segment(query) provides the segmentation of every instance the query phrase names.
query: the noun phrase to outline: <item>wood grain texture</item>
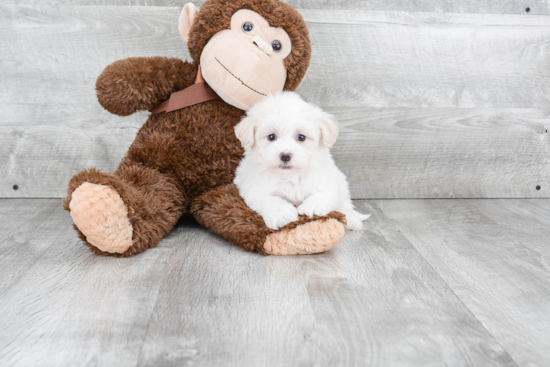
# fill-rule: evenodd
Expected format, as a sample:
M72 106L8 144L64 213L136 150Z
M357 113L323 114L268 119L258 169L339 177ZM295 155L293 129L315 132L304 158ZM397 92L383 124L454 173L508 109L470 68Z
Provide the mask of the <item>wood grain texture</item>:
M309 100L323 106L412 107L548 107L550 91L550 51L547 40L550 36L550 16L413 13L321 10L302 10L310 29L313 51L311 68L300 91ZM172 8L156 7L58 6L30 6L0 5L0 16L4 24L0 31L0 63L4 87L0 92L0 103L29 103L29 95L32 102L63 103L95 103L94 86L96 77L106 65L118 59L136 55L146 56L159 55L188 58L186 47L179 37L176 26L179 13Z
M339 1L329 0L288 0L287 2L296 8L303 9L363 10L370 11L398 11L421 12L464 13L519 14L550 14L550 3L546 0L535 0L527 2L520 2L513 0L483 0L479 1L473 0L451 1L429 0L416 0L412 1L408 0L351 0L347 1L343 0ZM529 7L529 12L525 12L527 7Z
M502 200L494 201L442 200L410 200L406 201L382 201L377 204L472 312L475 316L500 343L520 366L545 366L550 364L550 315L547 308L550 303L550 259L548 255L547 225L550 218L550 200L520 201Z
M7 111L5 124L0 124L0 197L66 197L67 183L73 175L87 168L96 167L108 172L114 171L125 154L139 129L146 119L145 114L135 114L130 117L122 118L108 113L97 103L72 105L44 104L28 106L24 105L2 105L4 111ZM12 189L17 184L17 190Z
M534 109L438 109L327 108L339 120L342 133L332 151L338 165L348 177L353 198L423 198L550 197L550 171L547 164L550 154L549 135L546 131L550 125L550 112ZM8 104L5 109L13 119L9 126L0 126L0 150L7 153L0 155L0 197L63 197L70 177L82 170L94 166L110 171L115 169L145 119L145 114L138 114L125 118L110 115L97 104L71 106L61 111L58 106L42 105L38 108L15 108ZM19 190L13 190L13 185L17 185Z
M170 8L146 7L70 6L51 5L47 6L0 5L0 17L2 24L0 31L0 74L4 86L0 91L0 103L23 104L59 103L66 106L83 103L97 104L95 93L95 80L106 66L117 60L132 56L166 56L188 58L188 51L177 30L177 22L179 13Z
M308 100L334 112L350 128L344 131L334 152L339 163L350 178L353 196L357 198L444 197L549 197L547 190L534 191L536 185L548 186L548 144L546 132L550 113L550 59L549 55L550 17L538 15L449 14L307 9L302 12L310 28L313 47L313 57L310 71L299 91ZM67 180L80 170L94 166L109 171L115 169L145 118L145 114L123 119L106 114L97 103L94 89L95 79L106 65L124 57L162 55L189 59L188 53L178 34L176 24L180 8L148 6L60 5L2 5L0 9L0 79L0 103L3 113L0 123L0 197L64 197Z
M549 364L549 263L547 242L550 200L393 200L355 201L358 210L371 214L363 232L348 232L342 244L325 254L290 257L262 257L233 247L191 221L183 221L155 248L126 260L93 256L68 229L70 218L53 199L1 199L0 204L0 340L0 365L20 366L103 365L132 366L198 365L221 366L295 365L378 366L545 366ZM12 277L18 263L24 271Z
M60 199L36 200L24 200L14 199L12 200L0 200L0 232L2 239L0 243L0 267L1 271L0 292L0 299L4 297L9 288L18 282L35 263L48 249L54 241L70 230L70 225L67 225L67 216L61 215L60 211L61 203Z
M304 96L322 106L371 107L481 107L491 108L548 107L550 91L550 62L548 40L550 33L550 16L527 17L515 15L455 14L350 11L304 10L303 15L309 26L313 46L312 67L300 91Z
M327 110L339 118L343 132L332 151L338 165L347 176L353 198L437 198L550 197L550 188L547 184L550 180L550 135L547 131L550 126L550 112L530 109L387 109L336 108Z
M458 13L481 13L504 14L550 14L550 6L547 0L532 0L525 3L512 0L471 0L453 1L419 0L414 1L406 0L353 0L349 1L319 0L282 0L297 9L317 9L385 11L437 12ZM184 3L191 2L200 7L204 1L200 0L84 0L2 0L2 4L37 5L55 4L70 5L149 6L165 6L182 7Z
M375 206L364 204L362 210L374 214L363 233L348 233L343 243L328 253L310 256L280 257L261 257L227 245L224 241L190 223L181 223L162 245L175 250L157 300L140 357L139 366L203 365L214 366L238 365L243 366L357 366L444 365L515 366L514 362L495 340L486 332L405 239Z
M171 251L166 249L153 249L131 259L119 259L95 256L81 244L70 227L70 216L62 210L59 200L0 200L0 223L10 223L14 233L0 240L1 255L0 282L0 366L70 366L74 365L135 366L163 275L164 265ZM25 272L15 277L16 265L20 265ZM21 216L29 218L24 227L19 227ZM36 215L36 208L45 208Z
M548 200L532 200L494 200L489 201L481 200L469 201L468 203L478 211L505 227L514 228L514 232L520 240L522 245L528 248L532 251L533 256L538 257L538 261L545 264L550 264L550 248L549 244L550 234L550 204Z

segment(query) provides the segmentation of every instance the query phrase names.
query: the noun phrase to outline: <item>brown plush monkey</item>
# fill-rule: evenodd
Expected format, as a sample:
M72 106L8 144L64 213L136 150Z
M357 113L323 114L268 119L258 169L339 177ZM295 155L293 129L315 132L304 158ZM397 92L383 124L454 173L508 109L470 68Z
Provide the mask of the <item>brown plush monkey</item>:
M307 27L300 14L286 4L276 0L207 0L199 10L192 4L185 5L179 22L180 35L188 45L193 63L166 57L132 58L118 61L108 66L97 80L96 88L100 104L112 113L125 116L140 110L151 110L169 98L171 94L191 86L197 75L200 63L204 79L223 100L212 100L174 111L151 114L137 135L127 154L114 173L103 173L93 168L79 173L71 179L63 207L70 212L78 235L95 253L123 257L138 253L156 245L171 230L183 213L190 213L202 225L243 249L264 254L305 254L326 251L339 243L344 234L344 215L334 212L325 217L303 218L276 231L267 228L259 215L247 207L232 182L238 164L242 157L243 149L234 134L234 128L248 108L267 94L282 90L296 90L308 70L311 49Z

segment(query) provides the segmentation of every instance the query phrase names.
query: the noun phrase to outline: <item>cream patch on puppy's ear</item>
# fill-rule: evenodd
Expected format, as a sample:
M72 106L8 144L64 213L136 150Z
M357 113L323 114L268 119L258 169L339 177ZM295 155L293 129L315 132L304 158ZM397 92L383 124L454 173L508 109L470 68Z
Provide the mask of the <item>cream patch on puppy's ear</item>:
M321 133L321 139L324 145L330 148L334 145L337 139L339 132L338 124L333 116L323 111L322 110L319 117L321 125L320 127Z
M248 150L254 146L255 140L255 136L256 118L252 116L248 116L243 118L240 123L235 126L235 134L241 143L244 149Z
M184 7L180 16L178 24L178 27L181 38L183 39L185 43L188 43L189 38L189 34L194 20L199 11L197 7L192 3L187 3Z

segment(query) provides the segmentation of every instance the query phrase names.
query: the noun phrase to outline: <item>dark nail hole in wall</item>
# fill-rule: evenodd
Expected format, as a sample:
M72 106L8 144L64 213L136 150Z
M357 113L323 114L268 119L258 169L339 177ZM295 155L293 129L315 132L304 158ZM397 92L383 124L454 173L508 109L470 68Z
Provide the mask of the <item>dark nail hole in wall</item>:
M529 8L531 7L526 7L525 10L525 12L529 13L531 9Z
M541 190L541 186L539 185L537 185L536 188L536 190Z
M18 190L19 188L19 186L17 185L13 185L13 190Z

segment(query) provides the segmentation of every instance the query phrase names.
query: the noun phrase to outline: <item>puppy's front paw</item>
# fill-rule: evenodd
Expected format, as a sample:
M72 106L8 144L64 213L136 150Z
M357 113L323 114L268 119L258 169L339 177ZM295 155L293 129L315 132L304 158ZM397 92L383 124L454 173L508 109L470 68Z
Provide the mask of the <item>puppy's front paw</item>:
M298 213L311 217L315 215L321 216L325 216L331 212L333 208L330 207L325 201L317 199L309 198L304 201L298 208Z
M271 208L267 210L263 213L263 218L265 223L268 228L273 229L278 229L282 227L291 222L298 220L298 211L293 205L289 204L282 206L276 206Z

